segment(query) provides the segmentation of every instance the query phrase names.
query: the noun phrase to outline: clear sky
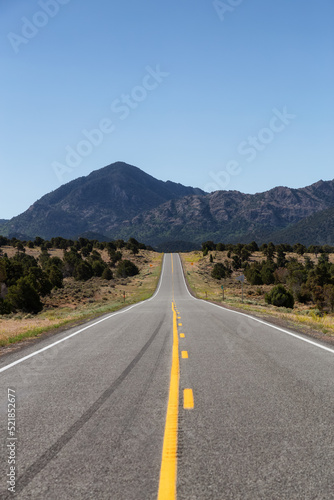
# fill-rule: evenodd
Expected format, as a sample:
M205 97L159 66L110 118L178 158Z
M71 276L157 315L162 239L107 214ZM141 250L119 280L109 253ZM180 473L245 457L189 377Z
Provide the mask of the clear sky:
M34 201L63 184L116 161L125 161L162 180L171 180L207 190L230 189L251 193L263 191L279 185L302 187L322 179L333 179L334 79L334 0L228 0L224 1L198 0L141 1L135 0L0 0L1 71L0 116L0 159L1 165L0 218L9 218L26 210Z

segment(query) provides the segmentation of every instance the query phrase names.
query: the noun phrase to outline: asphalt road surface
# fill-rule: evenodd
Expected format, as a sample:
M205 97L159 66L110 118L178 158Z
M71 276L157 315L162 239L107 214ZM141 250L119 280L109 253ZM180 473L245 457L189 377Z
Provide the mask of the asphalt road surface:
M1 400L0 428L2 439L0 498L57 499L167 500L246 499L255 500L334 499L334 350L327 346L249 317L191 297L186 287L178 255L165 255L160 285L152 299L30 345L0 358Z

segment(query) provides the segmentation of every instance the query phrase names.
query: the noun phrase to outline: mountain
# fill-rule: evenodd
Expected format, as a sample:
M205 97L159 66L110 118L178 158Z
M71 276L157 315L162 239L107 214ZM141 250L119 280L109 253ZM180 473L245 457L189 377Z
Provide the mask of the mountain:
M288 242L292 244L297 243L301 243L307 246L312 244L317 245L327 244L334 247L334 207L318 212L282 230L272 233L272 242L277 243L284 241Z
M31 238L37 235L47 239L56 235L71 238L83 233L90 232L101 233L107 236L115 234L125 223L133 218L139 213L149 210L158 206L169 200L189 195L204 194L202 190L196 188L188 187L169 181L165 182L158 180L142 171L138 168L121 162L118 162L93 172L87 176L79 178L68 183L38 200L24 213L12 219L3 226L4 234L24 234Z
M121 235L132 234L156 245L162 240L172 241L178 239L196 242L211 240L235 243L255 240L259 242L271 240L273 232L283 229L314 213L334 205L334 181L320 181L315 184L302 189L292 189L284 187L278 187L264 193L250 194L244 194L237 191L219 191L203 196L194 195L175 200L171 200L151 210L137 216L126 224L120 229ZM309 239L312 243L312 234Z
M334 229L330 223L334 206L334 181L320 181L304 188L296 189L281 186L262 193L246 194L236 191L217 191L209 194L199 189L185 186L169 181L158 180L136 167L119 162L93 172L89 175L70 182L43 197L32 205L27 211L3 224L1 232L5 235L26 235L26 239L38 236L48 239L54 236L73 238L83 234L98 234L100 238L113 239L133 237L150 245L175 249L176 242L182 242L183 246L196 248L202 241L209 240L228 242L270 241L291 243L297 240L306 244L326 244L329 238L334 239Z

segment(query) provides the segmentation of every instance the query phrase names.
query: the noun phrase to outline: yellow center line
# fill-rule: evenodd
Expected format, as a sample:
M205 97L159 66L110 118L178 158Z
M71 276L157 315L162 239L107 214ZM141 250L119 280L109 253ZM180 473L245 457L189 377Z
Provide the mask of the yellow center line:
M180 338L185 338L185 334L184 333L180 333Z
M181 351L181 355L183 359L188 359L188 351Z
M188 389L184 389L183 394L184 398L184 403L183 405L184 409L193 409L194 407L194 402L193 393L192 389L186 388Z
M178 422L179 379L179 364L178 341L177 321L174 303L172 303L173 317L173 338L172 361L169 395L164 436L158 495L158 500L176 500L177 459L177 444Z

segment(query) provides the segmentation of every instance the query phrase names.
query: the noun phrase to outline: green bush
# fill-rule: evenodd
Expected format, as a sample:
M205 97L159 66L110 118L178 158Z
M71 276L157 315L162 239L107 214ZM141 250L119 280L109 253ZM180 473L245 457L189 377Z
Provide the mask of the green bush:
M28 277L22 277L17 281L16 285L10 287L6 296L6 302L10 305L13 310L21 310L25 312L37 313L41 311L43 307L38 294Z
M62 288L63 286L63 275L61 271L57 266L53 265L52 265L50 269L49 268L48 276L53 288Z
M263 283L262 278L260 272L257 268L253 266L246 267L244 273L248 282L252 285L262 285Z
M137 275L139 271L138 267L132 262L128 260L123 260L121 261L120 261L117 267L117 276L121 277L125 277Z
M272 284L275 282L275 278L273 272L273 270L269 267L265 265L264 265L261 270L261 276L263 284Z
M48 278L48 276L41 268L37 267L32 267L29 272L28 277L32 285L38 293L39 295L43 297L47 295L51 292L52 288L52 284Z
M106 264L103 261L95 260L92 263L92 267L94 276L99 277L101 277L103 273L106 268Z
M242 264L241 258L237 255L233 255L232 260L232 266L234 270L237 270L241 268Z
M89 263L85 261L80 261L75 267L73 275L76 280L80 280L85 281L89 280L93 275L93 271L92 267Z
M109 281L109 280L113 279L113 274L111 270L109 269L111 268L106 267L103 272L102 274L102 278Z
M265 301L269 304L279 307L283 307L292 308L294 307L294 298L291 292L286 289L283 285L279 284L274 287L271 291L265 295Z
M225 278L229 276L230 274L230 270L221 263L216 263L213 268L212 273L211 271L211 276L216 279L220 280L221 278Z
M0 315L3 315L10 314L11 310L11 306L10 305L7 301L0 297Z
M76 268L80 265L79 264L83 262L82 259L81 255L77 253L77 252L72 246L69 252L64 251L63 265L63 269L65 277L74 276Z

